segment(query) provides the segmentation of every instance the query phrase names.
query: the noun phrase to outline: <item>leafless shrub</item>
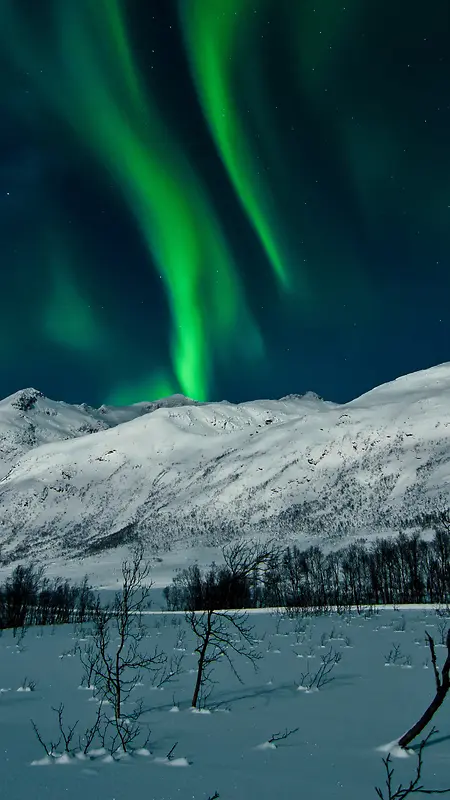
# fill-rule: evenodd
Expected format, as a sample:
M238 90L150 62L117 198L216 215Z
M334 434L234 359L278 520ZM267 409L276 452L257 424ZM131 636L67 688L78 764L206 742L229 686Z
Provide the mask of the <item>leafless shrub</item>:
M56 757L58 754L58 749L63 742L64 746L64 752L70 755L73 755L75 751L72 745L72 741L78 724L78 719L73 725L66 728L63 719L64 706L62 702L58 708L52 707L52 710L57 714L58 720L59 740L56 742L45 743L34 721L30 720L37 738L39 742L49 757Z
M285 618L283 613L282 613L278 610L274 611L271 615L275 622L275 633L277 636L281 635L280 630L281 632L281 626Z
M300 617L296 617L295 619L294 630L295 634L305 636L308 628L308 626L306 622Z
M446 641L448 626L448 619L445 617L438 617L436 624L438 630L439 636L439 643L442 647L446 645Z
M310 644L308 647L307 657L310 658L315 658L316 656L315 652L315 648L313 644Z
M186 634L187 632L185 628L181 629L180 629L174 649L179 650L185 650L185 644Z
M385 663L389 665L400 665L402 662L403 664L404 656L401 651L401 645L393 643L391 649L387 655L384 655Z
M298 726L297 728L289 730L288 731L287 727L283 733L279 732L272 735L268 742L272 744L285 740L290 736L295 733L299 730Z
M61 659L69 657L73 657L80 654L80 647L78 643L76 643L73 647L63 651L60 655L59 658Z
M372 619L375 615L379 614L379 609L378 609L372 605L366 607L359 612L357 613L362 613L365 619Z
M24 626L25 627L20 628L20 632L16 642L16 647L19 652L22 653L26 651L25 638L28 629ZM13 635L15 639L17 633L17 629L13 629Z
M37 685L36 681L30 680L29 681L27 677L25 677L20 687L22 691L28 691L32 692L36 690Z
M309 690L314 689L320 689L335 679L331 674L337 664L341 661L342 657L341 652L337 651L330 647L328 651L321 656L321 664L315 673L310 671L309 664L307 671L301 674L300 679L300 687Z

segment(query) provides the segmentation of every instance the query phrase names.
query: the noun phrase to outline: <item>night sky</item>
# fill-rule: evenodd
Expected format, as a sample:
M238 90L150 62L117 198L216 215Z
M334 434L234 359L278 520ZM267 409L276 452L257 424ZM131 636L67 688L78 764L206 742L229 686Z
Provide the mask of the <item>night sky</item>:
M99 0L0 0L0 397L32 385L55 399L93 404L137 402L179 392L195 398L238 401L314 390L327 399L344 402L383 382L450 359L450 2L446 0Z

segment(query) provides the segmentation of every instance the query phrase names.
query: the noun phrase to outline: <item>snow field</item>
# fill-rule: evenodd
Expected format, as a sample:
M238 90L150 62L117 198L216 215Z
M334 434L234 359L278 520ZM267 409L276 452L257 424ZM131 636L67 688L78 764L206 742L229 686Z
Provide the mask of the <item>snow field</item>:
M88 634L71 626L28 630L22 641L6 630L0 639L0 766L4 796L16 800L31 797L48 800L122 800L134 796L157 800L205 800L217 790L222 800L271 800L275 797L315 800L369 800L376 797L374 785L384 786L385 776L381 758L392 752L395 784L409 781L415 771L416 757L396 750L395 741L422 713L434 693L434 681L424 637L425 628L441 646L442 621L433 609L417 607L364 615L351 614L291 619L276 613L263 612L250 616L263 657L256 671L244 660L235 662L243 682L239 683L225 662L216 666L213 690L204 710L194 713L190 706L196 671L195 643L182 615L154 614L146 616L149 651L157 644L170 656L183 654L182 673L162 689L153 688L148 674L133 693L149 709L144 718L151 730L149 742L131 756L113 758L95 743L87 756L48 758L35 737L30 721L32 717L45 741L58 740L56 714L50 709L63 703L66 724L77 722L80 735L94 721L96 705L91 689L81 689L82 667L72 648ZM434 720L439 731L425 750L423 778L426 788L450 785L450 697ZM318 690L309 683L329 651L342 654L330 676L333 680ZM447 650L437 646L438 658L442 664ZM176 743L172 756L166 757Z

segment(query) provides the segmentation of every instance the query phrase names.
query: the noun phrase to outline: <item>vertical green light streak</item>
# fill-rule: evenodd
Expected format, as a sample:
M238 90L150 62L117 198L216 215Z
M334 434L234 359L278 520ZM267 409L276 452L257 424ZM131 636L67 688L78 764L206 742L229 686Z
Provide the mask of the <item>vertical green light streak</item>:
M290 279L283 260L280 247L273 234L274 221L269 219L264 187L258 177L258 168L236 107L234 84L239 75L239 56L238 47L249 16L259 4L253 0L183 0L179 0L180 13L188 52L195 82L204 113L224 164L242 204L262 244L279 282L285 288L289 287Z
M167 290L173 321L171 346L173 369L183 392L198 399L206 399L214 351L228 348L242 337L246 338L254 355L261 352L261 342L246 307L239 280L220 227L203 189L162 120L155 105L143 89L129 46L118 0L97 0L93 3L68 0L54 0L53 11L58 35L51 44L59 49L48 58L44 77L35 70L35 62L42 63L42 53L37 60L33 40L20 37L20 53L17 36L14 37L15 59L38 80L41 89L55 111L61 114L116 179L136 219L149 251L156 261Z

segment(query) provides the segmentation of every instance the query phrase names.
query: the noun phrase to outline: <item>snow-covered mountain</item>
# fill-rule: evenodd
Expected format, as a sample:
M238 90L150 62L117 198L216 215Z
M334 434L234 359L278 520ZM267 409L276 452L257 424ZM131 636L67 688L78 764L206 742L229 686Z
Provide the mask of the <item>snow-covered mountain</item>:
M103 405L99 408L93 408L86 404L74 405L46 398L39 390L29 388L18 392L0 401L0 479L18 458L39 445L66 440L105 430L143 415L164 406L194 404L195 401L178 394L155 402L142 402L129 406L115 407Z
M156 553L187 545L217 545L243 532L277 535L281 538L307 536L330 540L346 535L360 535L414 523L425 513L431 513L450 498L450 363L399 378L345 404L328 403L312 393L244 403L197 403L182 396L120 408L76 406L49 400L35 390L24 390L0 402L0 538L3 558L17 558L33 552L44 558L94 554L142 537Z

